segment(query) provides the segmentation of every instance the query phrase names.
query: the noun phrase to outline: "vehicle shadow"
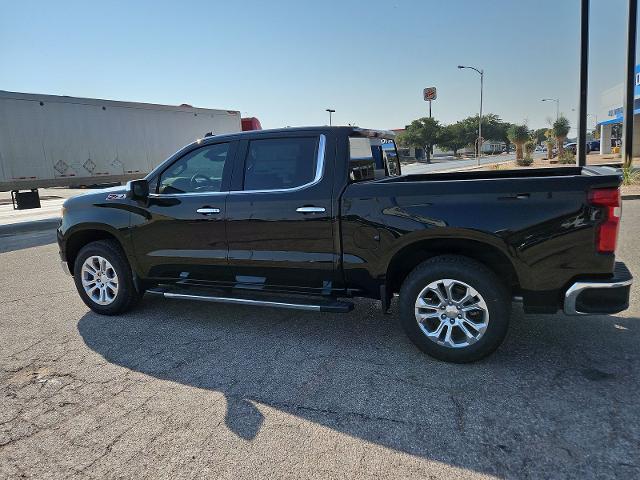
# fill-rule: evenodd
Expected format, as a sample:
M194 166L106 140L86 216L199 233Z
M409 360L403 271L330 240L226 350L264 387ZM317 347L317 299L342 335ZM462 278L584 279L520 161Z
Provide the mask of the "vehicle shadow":
M225 305L180 302L146 297L137 311L118 317L102 317L89 312L79 320L78 329L87 346L110 362L161 379L223 393L227 400L226 426L242 439L254 439L265 421L256 404L266 405L344 433L396 450L464 468L502 476L519 476L534 464L537 471L562 477L580 471L586 476L603 472L604 465L623 476L629 473L620 463L620 457L637 458L637 413L639 354L640 329L638 319L617 317L569 318L558 316L524 317L519 307L514 310L511 331L504 345L493 356L472 365L445 364L422 354L405 338L393 316L381 315L376 302L359 300L355 311L347 315L318 314Z
M55 243L57 238L55 229L51 230L39 231L34 232L5 235L0 235L0 253L4 253L31 248Z

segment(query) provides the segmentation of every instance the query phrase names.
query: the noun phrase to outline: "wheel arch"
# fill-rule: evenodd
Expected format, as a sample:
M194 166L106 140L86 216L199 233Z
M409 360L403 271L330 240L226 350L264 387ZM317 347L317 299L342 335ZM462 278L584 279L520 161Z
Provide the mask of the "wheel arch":
M65 246L65 258L70 272L74 272L74 265L78 254L84 246L92 242L102 240L111 240L115 241L126 255L126 250L118 234L114 232L107 226L92 225L84 228L79 228L72 231L66 235Z
M518 291L520 287L520 279L517 271L513 263L505 253L495 245L475 239L445 237L447 238L434 238L418 240L403 247L393 255L387 267L386 274L386 283L390 292L398 293L403 281L412 270L421 263L431 258L441 255L461 255L475 260L481 263L498 275L512 291Z

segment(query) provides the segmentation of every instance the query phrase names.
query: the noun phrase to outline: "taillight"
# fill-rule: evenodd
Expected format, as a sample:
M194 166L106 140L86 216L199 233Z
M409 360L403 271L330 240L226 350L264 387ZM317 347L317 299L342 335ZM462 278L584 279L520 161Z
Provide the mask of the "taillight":
M597 226L596 239L597 251L600 253L614 253L616 246L619 226L621 213L621 205L620 190L617 188L608 188L604 189L594 189L589 192L589 203L592 205L605 208L604 212L605 216L604 221Z

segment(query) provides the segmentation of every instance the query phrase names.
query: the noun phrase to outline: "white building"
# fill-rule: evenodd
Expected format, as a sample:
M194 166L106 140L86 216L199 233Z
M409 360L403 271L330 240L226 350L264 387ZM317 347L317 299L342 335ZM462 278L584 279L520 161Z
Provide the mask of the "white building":
M600 154L606 154L611 153L612 143L612 130L615 124L623 124L624 84L621 83L613 87L604 91L601 96L600 108L598 112L598 127L600 130ZM640 118L636 119L640 113L640 65L636 65L635 74L634 116L633 139L633 144L632 149L634 156L640 156Z

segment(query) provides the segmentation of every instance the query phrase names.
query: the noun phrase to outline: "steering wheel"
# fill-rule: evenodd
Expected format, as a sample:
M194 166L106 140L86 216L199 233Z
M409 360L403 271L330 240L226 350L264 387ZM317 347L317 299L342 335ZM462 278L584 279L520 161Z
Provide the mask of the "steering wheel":
M190 181L193 188L196 189L201 186L204 186L201 184L209 185L213 183L211 179L207 176L201 173L196 173L191 177ZM199 178L204 180L204 182L198 182Z

